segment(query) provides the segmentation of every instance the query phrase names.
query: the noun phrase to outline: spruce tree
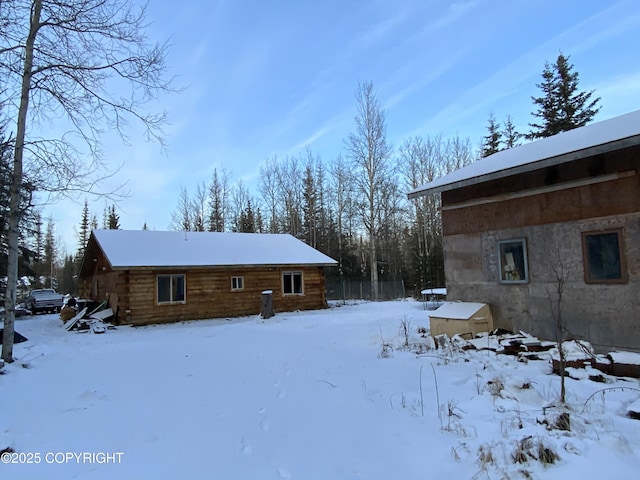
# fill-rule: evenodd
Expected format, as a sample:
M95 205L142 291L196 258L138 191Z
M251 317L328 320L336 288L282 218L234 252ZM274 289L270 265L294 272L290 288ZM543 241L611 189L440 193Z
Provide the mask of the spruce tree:
M305 169L305 174L303 182L304 191L303 192L303 203L302 207L303 215L303 228L304 241L309 245L315 248L317 247L318 210L317 203L317 191L313 171L313 166L310 161Z
M33 242L34 261L35 265L39 265L42 261L44 252L44 235L42 229L42 218L40 213L35 214L35 228L33 238L34 244Z
M482 153L482 157L486 157L498 152L503 149L500 147L502 136L499 123L495 119L493 112L491 112L488 119L487 130L488 131L487 135L483 137Z
M510 115L507 115L503 125L503 129L502 133L504 146L505 149L510 149L519 145L518 139L522 136L517 130Z
M64 264L58 286L58 291L62 293L66 293L76 295L78 291L77 286L76 275L76 265L74 259L72 255L66 255L65 258Z
M223 232L225 229L225 218L228 208L229 184L229 173L223 169L219 175L217 168L214 170L209 190L209 196L208 200L209 206L208 231Z
M528 124L534 129L525 138L534 139L548 137L564 131L568 131L585 125L591 121L601 108L598 104L601 97L592 98L594 90L586 92L578 90L579 78L578 72L574 71L574 66L569 62L569 58L561 53L553 65L546 62L542 75L543 80L538 86L542 92L542 97L531 97L538 111L531 113L541 121Z
M120 229L119 216L116 212L115 207L115 205L113 205L109 208L108 213L107 229L116 230Z
M20 214L21 227L18 233L19 239L18 276L26 275L31 276L36 273L33 269L39 267L38 263L41 259L42 249L42 235L40 211L32 206L32 197L36 189L25 175L20 191L20 204L16 211ZM11 183L12 175L14 138L6 133L6 127L1 103L0 106L0 272L4 272L2 277L8 270L10 216L14 213L11 206Z
M240 219L240 227L239 231L243 233L256 233L255 224L255 218L253 210L251 204L251 200L248 200L246 208L241 212Z
M8 247L7 238L9 225L10 203L10 188L11 168L11 140L5 136L5 127L3 123L0 123L0 268L2 272L6 272Z
M78 248L77 252L76 259L80 264L84 256L84 252L89 238L90 232L90 216L88 204L88 201L85 199L78 236Z
M254 232L257 233L264 233L265 229L264 228L264 220L261 212L259 207L258 207L255 214L255 227Z
M57 248L55 236L55 229L53 220L50 216L47 223L44 241L44 252L43 261L45 269L44 270L44 277L48 277L48 282L43 282L44 285L53 288L57 288L57 280L55 276L55 265L57 254Z

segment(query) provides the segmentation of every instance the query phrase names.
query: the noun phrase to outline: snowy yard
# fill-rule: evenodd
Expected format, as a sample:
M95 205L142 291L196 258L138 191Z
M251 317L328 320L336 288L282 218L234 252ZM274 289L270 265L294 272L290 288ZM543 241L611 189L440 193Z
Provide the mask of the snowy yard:
M571 373L582 380L568 379L567 388L571 412L571 432L548 428L542 421L555 419L558 410L542 408L556 401L561 383L546 360L519 363L514 357L483 351L450 352L425 351L420 355L402 349L401 321L411 322L412 343L425 341L416 332L419 327L429 327L427 312L418 301L352 304L320 311L279 314L265 322L257 317L202 321L140 328L122 327L100 335L65 332L56 315L19 318L15 329L30 340L15 346L16 362L6 366L0 380L0 450L9 447L15 451L8 460L35 462L31 464L0 464L0 479L111 479L115 478L194 479L416 479L463 478L636 479L640 462L640 422L626 417L628 406L640 399L639 380L605 377L606 383L590 382L587 371ZM382 338L394 346L390 358L380 358Z

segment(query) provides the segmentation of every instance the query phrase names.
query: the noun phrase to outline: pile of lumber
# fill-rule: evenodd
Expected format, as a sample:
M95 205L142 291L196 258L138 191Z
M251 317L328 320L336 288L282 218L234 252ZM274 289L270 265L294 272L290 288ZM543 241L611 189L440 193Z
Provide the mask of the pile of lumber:
M62 326L68 331L89 332L96 334L100 334L105 333L107 329L114 329L113 325L107 324L108 320L113 318L114 314L113 310L109 307L108 309L104 303L89 313L86 307L81 310L71 319Z

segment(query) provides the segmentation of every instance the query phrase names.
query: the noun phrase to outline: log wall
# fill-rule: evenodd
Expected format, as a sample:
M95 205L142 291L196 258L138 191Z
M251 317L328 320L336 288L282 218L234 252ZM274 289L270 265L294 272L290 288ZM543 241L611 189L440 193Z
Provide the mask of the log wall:
M87 284L101 286L91 292L90 298L101 300L108 294L112 304L115 295L117 302L118 322L136 325L164 323L198 319L231 317L260 314L262 291L273 290L273 306L275 312L326 308L324 272L322 267L291 268L258 267L228 269L216 268L176 269L150 269L104 272L98 269ZM156 300L157 278L159 274L185 274L186 284L186 299L184 303L158 304ZM282 275L283 271L301 271L303 275L303 295L283 295L282 290ZM232 292L231 278L235 276L242 276L244 289Z

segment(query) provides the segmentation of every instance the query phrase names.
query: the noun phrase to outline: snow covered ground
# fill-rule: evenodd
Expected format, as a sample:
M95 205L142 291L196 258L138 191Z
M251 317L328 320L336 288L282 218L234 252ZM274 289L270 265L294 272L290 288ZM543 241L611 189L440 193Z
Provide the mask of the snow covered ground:
M194 479L383 479L466 478L622 479L637 478L640 461L640 423L627 417L627 408L640 399L639 380L606 377L607 384L588 380L589 371L571 372L581 380L567 379L571 432L548 428L560 411L543 408L557 401L560 383L547 360L519 362L513 357L484 351L448 352L421 349L421 355L403 349L402 320L411 324L409 344L425 343L417 328L429 326L427 313L420 302L402 301L341 306L321 311L280 314L266 321L254 317L231 320L210 320L141 328L119 327L100 335L65 332L55 314L17 319L16 330L30 339L15 346L16 361L0 377L0 450L9 447L16 452L5 456L0 467L0 479L111 479L115 478ZM382 338L393 347L388 358L381 358Z

